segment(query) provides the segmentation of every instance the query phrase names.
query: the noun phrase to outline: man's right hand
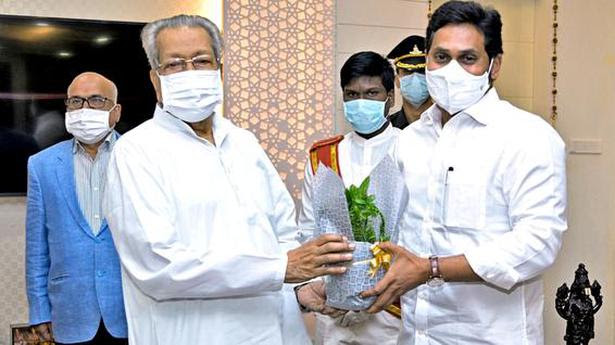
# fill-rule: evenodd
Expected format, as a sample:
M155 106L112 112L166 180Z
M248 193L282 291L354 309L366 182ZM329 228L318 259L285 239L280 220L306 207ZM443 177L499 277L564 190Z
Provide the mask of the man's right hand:
M354 248L354 244L349 243L346 238L340 235L330 234L324 234L315 239L305 243L299 247L288 252L288 260L285 278L285 283L298 283L306 281L316 277L332 274L341 274L346 271L346 267L340 266L331 266L331 265L345 262L353 260L351 252Z
M299 303L308 310L332 317L333 318L337 318L345 314L348 311L334 308L326 305L326 293L324 281L314 281L306 284L298 288L295 292Z
M51 324L50 322L46 322L48 323L44 323L33 326L34 329L38 337L38 341L41 342L52 342L53 338Z

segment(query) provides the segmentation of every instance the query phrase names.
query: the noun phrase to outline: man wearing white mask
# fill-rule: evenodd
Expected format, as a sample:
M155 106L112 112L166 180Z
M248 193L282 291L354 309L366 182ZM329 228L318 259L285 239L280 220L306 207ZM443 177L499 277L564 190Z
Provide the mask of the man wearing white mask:
M296 296L293 286L283 283L299 283L321 275L343 273L346 268L328 265L352 259L352 246L339 235L326 235L298 247L293 201L272 164L253 135L214 112L222 100L222 86L220 73L222 46L220 31L212 22L200 16L180 15L155 21L145 26L141 35L144 48L151 66L150 76L158 101L153 118L124 135L115 146L109 165L107 190L104 207L121 261L130 342L134 344L227 344L300 345L309 343L297 301L301 300L311 308L326 312L327 308L317 300Z
M433 104L428 92L425 74L425 40L422 36L412 35L401 41L387 56L388 59L392 59L396 69L396 73L395 84L400 90L402 97L402 108L397 112L390 115L389 118L393 126L403 129L413 122L419 119L421 114Z
M56 344L127 344L127 328L123 301L119 259L108 227L102 216L101 204L107 164L118 135L113 129L121 116L121 105L117 103L117 89L114 83L97 73L87 72L77 76L69 86L66 104L66 129L75 138L54 145L30 157L28 165L28 181L26 231L26 284L29 307L30 324L34 326L40 341L55 341Z
M502 65L501 19L497 11L474 2L450 1L438 8L430 19L427 31L427 85L435 104L401 134L398 141L396 159L405 176L410 196L398 245L382 244L382 248L394 254L393 264L383 279L363 296L379 295L370 312L376 312L402 293L403 327L399 344L489 344L494 345L543 344L543 290L541 274L552 265L561 247L563 235L566 229L566 180L564 143L554 129L538 116L524 111L500 99L493 85Z
M401 131L391 125L386 116L390 107L394 102L394 71L388 60L374 52L367 51L353 54L343 65L340 72L340 78L344 104L344 116L354 130L346 134L316 142L312 147L306 164L302 192L302 206L299 218L299 225L302 239L309 239L316 229L313 207L313 181L315 173L320 163L331 168L340 175L346 187L352 185L359 186L377 164L387 155L392 154L395 141ZM316 344L336 345L341 344L373 344L392 345L396 343L401 324L399 319L385 311L372 315L365 312L349 311L342 316L335 318L325 315L316 314ZM322 281L316 281L297 288L300 295L304 290L321 289L325 286Z

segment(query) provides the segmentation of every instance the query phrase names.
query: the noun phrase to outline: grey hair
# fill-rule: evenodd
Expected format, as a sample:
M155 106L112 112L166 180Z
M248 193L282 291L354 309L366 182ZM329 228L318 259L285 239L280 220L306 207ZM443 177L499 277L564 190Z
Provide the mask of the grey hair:
M160 31L166 28L193 27L201 27L208 33L212 40L212 46L216 61L219 66L221 57L223 45L221 34L217 26L208 19L197 15L187 15L183 14L167 18L159 19L144 26L141 33L141 41L150 65L152 69L157 69L160 63L159 58L159 52L157 44L157 37Z

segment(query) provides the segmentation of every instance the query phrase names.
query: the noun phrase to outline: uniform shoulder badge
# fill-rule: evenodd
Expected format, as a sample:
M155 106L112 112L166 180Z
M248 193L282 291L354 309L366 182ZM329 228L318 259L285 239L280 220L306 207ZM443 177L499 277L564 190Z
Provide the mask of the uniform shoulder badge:
M339 135L334 137L318 141L313 144L309 151L310 163L313 175L315 174L319 164L321 163L330 168L341 177L341 172L339 167L338 152L338 146L345 136Z

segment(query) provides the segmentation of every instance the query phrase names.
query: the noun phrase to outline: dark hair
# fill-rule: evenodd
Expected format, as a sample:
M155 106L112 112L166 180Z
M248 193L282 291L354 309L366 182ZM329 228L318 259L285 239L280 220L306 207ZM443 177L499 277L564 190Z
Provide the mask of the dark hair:
M436 31L445 26L451 24L472 24L484 35L485 49L490 59L498 55L503 53L501 32L502 28L502 24L499 12L493 8L485 7L473 1L450 1L445 3L436 10L431 17L427 28L426 37L426 51L429 51Z
M394 89L394 71L389 61L379 54L371 51L365 51L363 52L355 53L345 62L341 69L340 76L342 89L354 79L364 76L375 77L380 77L383 85L388 92Z

